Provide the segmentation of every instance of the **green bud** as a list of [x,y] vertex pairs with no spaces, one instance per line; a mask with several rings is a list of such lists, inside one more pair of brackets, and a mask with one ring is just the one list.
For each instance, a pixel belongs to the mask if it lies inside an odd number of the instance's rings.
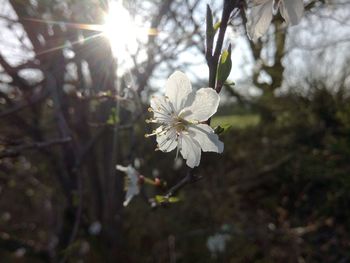
[[218,85],[222,86],[225,82],[230,74],[232,66],[231,53],[231,45],[229,45],[228,49],[223,51],[220,57],[219,62],[217,73],[217,81]]

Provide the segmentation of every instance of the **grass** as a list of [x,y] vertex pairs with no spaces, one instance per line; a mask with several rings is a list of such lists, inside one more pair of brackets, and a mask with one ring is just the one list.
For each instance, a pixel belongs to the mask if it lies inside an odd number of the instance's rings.
[[255,126],[259,123],[260,119],[258,115],[254,114],[246,114],[244,115],[234,115],[218,116],[214,116],[211,120],[211,127],[215,127],[219,125],[223,126],[231,125],[233,129],[234,128],[242,129],[246,128],[250,126]]

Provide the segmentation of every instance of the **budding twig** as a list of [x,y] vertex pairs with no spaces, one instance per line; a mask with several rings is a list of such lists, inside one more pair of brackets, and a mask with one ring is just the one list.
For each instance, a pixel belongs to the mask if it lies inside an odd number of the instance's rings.
[[[214,54],[212,54],[212,45],[207,45],[206,56],[207,63],[209,68],[209,77],[208,86],[214,89],[216,88],[216,76],[218,64],[221,52],[226,31],[231,14],[235,8],[239,8],[240,0],[233,1],[231,0],[224,0],[224,5],[222,13],[220,26],[219,30],[219,34],[217,39],[215,47]],[[217,92],[219,92],[218,89]]]

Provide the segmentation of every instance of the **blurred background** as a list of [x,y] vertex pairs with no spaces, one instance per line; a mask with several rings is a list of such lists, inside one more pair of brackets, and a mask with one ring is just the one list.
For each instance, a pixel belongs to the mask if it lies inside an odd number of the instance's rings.
[[[165,79],[175,70],[182,70],[189,76],[195,88],[207,86],[208,72],[205,60],[205,17],[206,3],[213,8],[214,22],[219,22],[223,1],[184,0],[0,0],[0,254],[1,262],[214,262],[340,262],[350,262],[350,33],[350,0],[305,0],[305,16],[297,27],[286,27],[279,15],[275,16],[266,36],[254,43],[247,38],[245,28],[246,14],[237,12],[230,21],[224,47],[231,43],[233,66],[229,81],[222,91],[220,109],[212,120],[212,127],[219,125],[227,129],[219,136],[225,143],[224,154],[204,154],[200,166],[196,171],[203,179],[182,189],[178,194],[179,202],[152,208],[148,199],[163,194],[187,173],[186,165],[172,153],[155,152],[155,138],[144,139],[144,135],[154,128],[145,124],[150,95],[164,92]],[[115,164],[134,165],[141,174],[151,179],[160,178],[163,186],[144,185],[141,194],[135,197],[127,207],[123,207],[125,188],[124,174],[115,169]]]

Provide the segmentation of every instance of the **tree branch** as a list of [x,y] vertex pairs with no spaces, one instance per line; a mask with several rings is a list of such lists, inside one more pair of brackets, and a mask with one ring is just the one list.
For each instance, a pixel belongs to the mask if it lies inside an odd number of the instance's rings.
[[195,169],[190,169],[185,177],[175,185],[169,189],[166,195],[165,194],[165,198],[169,198],[171,197],[188,184],[197,182],[198,181],[203,178],[201,177],[203,176],[198,176],[194,174]]
[[20,145],[11,149],[6,149],[1,152],[0,153],[0,159],[8,157],[15,157],[21,154],[21,152],[28,150],[35,149],[39,149],[49,147],[55,145],[67,143],[71,141],[71,137],[67,137],[65,138],[53,139],[53,140],[42,142],[37,142],[26,144]]

